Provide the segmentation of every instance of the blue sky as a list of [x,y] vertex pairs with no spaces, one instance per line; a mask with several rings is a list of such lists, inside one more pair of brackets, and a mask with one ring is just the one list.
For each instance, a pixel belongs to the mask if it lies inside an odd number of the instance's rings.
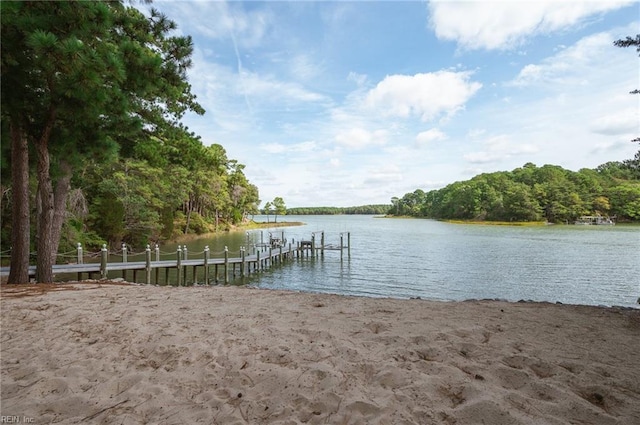
[[259,189],[263,203],[282,196],[287,206],[349,206],[383,203],[419,188],[427,191],[486,172],[513,170],[528,162],[559,165],[573,170],[631,158],[638,148],[628,140],[640,135],[640,96],[628,94],[640,85],[640,60],[635,49],[614,47],[612,41],[640,33],[640,2],[629,1],[414,1],[410,2],[156,1],[152,4],[179,25],[178,33],[192,35],[195,47],[189,78],[193,91],[207,112],[204,116],[186,115],[183,122],[207,144],[218,143],[226,148],[228,156],[246,165],[245,174]]

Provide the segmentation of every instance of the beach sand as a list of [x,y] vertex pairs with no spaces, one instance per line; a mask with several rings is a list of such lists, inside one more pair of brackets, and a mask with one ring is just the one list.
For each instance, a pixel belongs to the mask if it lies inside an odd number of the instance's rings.
[[22,423],[207,424],[640,424],[640,310],[536,303],[513,303],[494,301],[438,302],[432,301],[364,298],[231,287],[195,287],[183,288],[85,282],[76,284],[1,286],[1,416],[18,416]]

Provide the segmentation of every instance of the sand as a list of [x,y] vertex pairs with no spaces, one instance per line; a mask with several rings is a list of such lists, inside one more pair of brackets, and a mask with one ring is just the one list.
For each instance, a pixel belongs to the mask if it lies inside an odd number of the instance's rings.
[[85,282],[75,284],[1,287],[1,416],[17,416],[21,423],[188,424],[601,424],[640,424],[640,310],[540,303],[513,303],[494,301],[438,302],[422,300],[377,299],[230,287],[179,288]]

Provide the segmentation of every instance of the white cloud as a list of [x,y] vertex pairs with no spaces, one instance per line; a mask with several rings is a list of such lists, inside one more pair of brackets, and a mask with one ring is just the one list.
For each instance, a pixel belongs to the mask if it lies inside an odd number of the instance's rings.
[[365,74],[361,74],[351,71],[348,75],[347,80],[355,82],[358,87],[363,86],[368,80],[367,75]]
[[361,128],[352,128],[352,129],[336,134],[335,141],[339,144],[352,149],[361,149],[370,146],[380,146],[387,143],[388,132],[384,130],[369,131]]
[[534,154],[540,150],[536,145],[528,143],[514,143],[508,135],[500,135],[489,138],[483,142],[485,150],[471,153],[464,155],[464,159],[471,164],[483,164],[499,162],[506,159],[516,156]]
[[392,183],[401,181],[403,179],[401,170],[396,165],[392,165],[388,166],[370,168],[366,174],[367,176],[363,183],[366,185],[372,185],[370,184],[378,185]]
[[424,145],[433,142],[445,140],[447,139],[447,135],[435,127],[431,129],[420,133],[416,137],[416,142],[420,145]]
[[313,58],[307,54],[299,54],[291,59],[289,66],[291,75],[297,79],[307,81],[317,77],[322,74],[323,70],[321,65],[314,62]]
[[268,103],[285,100],[291,101],[312,102],[327,100],[325,96],[308,90],[298,83],[282,81],[273,76],[247,72],[243,72],[236,80],[236,90],[243,94],[252,97],[259,97],[261,102]]
[[233,38],[235,43],[242,47],[255,47],[261,42],[273,25],[274,16],[268,8],[245,10],[241,5],[223,1],[211,1],[205,0],[199,1],[179,2],[160,0],[153,3],[153,7],[158,8],[167,14],[170,19],[181,22],[189,22],[188,27],[183,24],[180,29],[182,33],[187,32],[192,35],[201,35],[216,40]]
[[592,122],[589,128],[592,132],[605,135],[623,135],[636,132],[640,136],[640,115],[639,117],[640,108],[629,108],[618,113],[605,115]]
[[540,64],[527,64],[509,85],[522,86],[538,83],[574,84],[583,85],[589,82],[585,77],[584,67],[601,66],[602,57],[608,52],[613,52],[612,44],[615,37],[607,33],[600,33],[584,38],[572,46],[560,50],[554,55],[545,59]]
[[266,144],[262,144],[260,145],[260,149],[269,153],[274,154],[282,153],[286,151],[287,151],[288,147],[287,146],[280,143],[270,143]]
[[461,72],[439,71],[432,73],[423,73],[412,75],[394,75],[388,76],[367,93],[365,100],[366,107],[377,110],[381,114],[406,118],[416,114],[423,121],[429,121],[443,114],[450,116],[463,107],[466,102],[483,86],[479,83],[470,81],[471,72]]
[[547,34],[564,30],[569,27],[583,24],[587,19],[599,14],[633,4],[633,0],[615,1],[617,0],[599,1],[588,0],[582,1],[574,1],[540,0],[524,2],[516,1],[499,1],[495,2],[477,1],[463,1],[433,0],[429,2],[430,18],[430,25],[440,39],[455,41],[465,49],[512,49],[522,44],[530,37],[541,34]]

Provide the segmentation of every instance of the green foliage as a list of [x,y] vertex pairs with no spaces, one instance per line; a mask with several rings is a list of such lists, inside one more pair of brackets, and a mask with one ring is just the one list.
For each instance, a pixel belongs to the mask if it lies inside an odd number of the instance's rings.
[[383,205],[370,205],[347,207],[296,207],[287,209],[287,215],[337,215],[342,214],[353,215],[360,214],[364,215],[381,214],[387,214],[391,206],[386,204]]
[[[186,73],[191,64],[193,45],[190,36],[174,36],[176,24],[154,9],[148,17],[127,3],[94,1],[72,2],[4,1],[0,3],[2,24],[2,141],[9,140],[10,127],[16,129],[39,151],[32,158],[31,176],[47,192],[65,178],[70,178],[69,190],[82,194],[88,208],[87,215],[69,216],[62,226],[60,251],[79,242],[93,246],[106,242],[117,247],[122,241],[138,247],[150,241],[173,237],[184,231],[200,232],[226,228],[258,210],[258,189],[244,177],[243,165],[228,159],[222,145],[204,146],[200,138],[178,123],[185,112],[204,113],[189,85]],[[2,143],[2,197],[17,185],[30,184],[32,219],[35,223],[35,185],[31,182],[10,182],[10,143]],[[11,238],[5,237],[10,231],[11,203],[2,201],[2,250],[6,249]],[[36,173],[36,157],[40,172]]]
[[572,222],[580,216],[593,214],[614,215],[620,220],[640,220],[640,180],[633,178],[634,174],[622,163],[612,162],[601,165],[595,170],[585,169],[575,172],[551,165],[538,167],[530,163],[510,172],[499,172],[479,175],[467,181],[453,183],[441,189],[425,193],[420,189],[392,199],[392,205],[388,210],[388,214],[447,219],[482,220],[522,222],[546,220],[550,222]]

